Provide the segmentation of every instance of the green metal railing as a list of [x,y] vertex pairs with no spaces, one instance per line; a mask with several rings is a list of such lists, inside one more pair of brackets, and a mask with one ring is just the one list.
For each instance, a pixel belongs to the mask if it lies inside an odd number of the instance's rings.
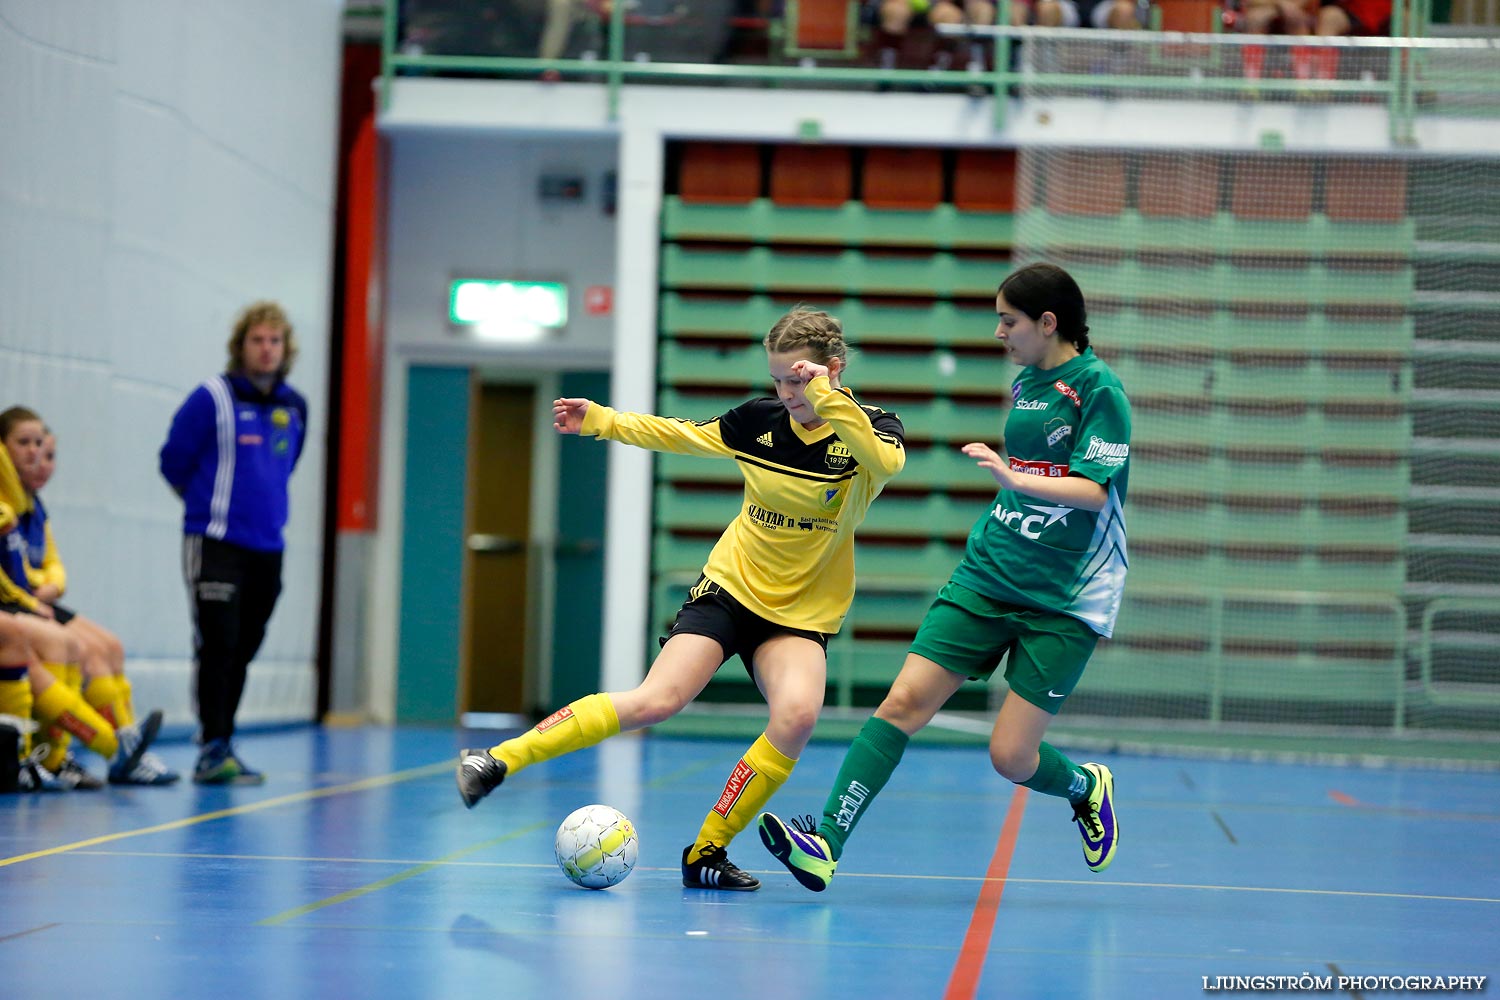
[[[1394,5],[1391,38],[1323,38],[1229,34],[965,26],[939,28],[940,33],[994,46],[993,69],[913,70],[844,65],[823,67],[806,60],[792,65],[761,65],[661,62],[627,58],[627,3],[612,4],[604,58],[559,59],[501,56],[402,54],[399,4],[392,0],[384,10],[382,100],[389,100],[393,77],[408,73],[538,77],[547,70],[607,85],[609,120],[619,118],[621,90],[626,83],[693,82],[793,87],[803,85],[963,91],[993,96],[996,129],[1004,127],[1009,108],[1008,95],[1040,92],[1173,97],[1223,95],[1240,99],[1293,98],[1304,101],[1349,99],[1385,102],[1392,140],[1399,145],[1413,145],[1420,103],[1435,93],[1485,95],[1500,91],[1500,70],[1482,70],[1471,80],[1444,71],[1450,53],[1493,52],[1500,67],[1500,38],[1422,38],[1431,21],[1431,0],[1400,0]],[[1242,46],[1309,50],[1332,49],[1371,56],[1385,50],[1389,57],[1379,78],[1345,79],[1273,79],[1214,74],[1224,68],[1221,56]],[[1013,66],[1016,43],[1029,40],[1041,45],[1102,46],[1153,53],[1172,52],[1178,57],[1138,63],[1156,71],[1124,73],[1044,72],[1024,58]],[[807,53],[788,42],[780,56],[790,59]],[[1010,0],[1000,0],[998,21],[1007,24]],[[829,52],[829,58],[848,58],[847,51]]]

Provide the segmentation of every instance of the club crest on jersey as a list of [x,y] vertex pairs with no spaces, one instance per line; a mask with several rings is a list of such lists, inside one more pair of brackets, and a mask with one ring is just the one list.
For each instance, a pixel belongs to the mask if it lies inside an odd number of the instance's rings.
[[826,486],[821,488],[819,492],[819,504],[822,509],[830,511],[838,510],[841,506],[844,498],[844,488],[841,484],[836,486]]
[[825,459],[827,465],[831,470],[840,471],[847,467],[852,456],[850,449],[842,442],[836,440],[829,442]]
[[1066,447],[1073,431],[1072,425],[1059,418],[1055,418],[1045,424],[1046,440],[1049,447],[1055,448]]
[[277,407],[271,414],[272,425],[279,429],[283,429],[289,426],[290,422],[290,413],[286,408]]

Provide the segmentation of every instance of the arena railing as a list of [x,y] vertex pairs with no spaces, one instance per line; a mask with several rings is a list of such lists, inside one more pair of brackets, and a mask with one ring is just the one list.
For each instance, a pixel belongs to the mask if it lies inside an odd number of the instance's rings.
[[[1431,0],[1401,0],[1393,9],[1391,38],[1260,36],[1216,31],[1204,33],[992,26],[943,26],[938,31],[950,44],[967,42],[982,50],[975,59],[955,58],[950,69],[893,69],[851,64],[850,50],[830,48],[822,60],[791,44],[772,45],[763,62],[710,62],[723,46],[710,41],[701,61],[683,61],[690,48],[674,42],[672,15],[642,13],[649,0],[613,4],[608,19],[587,22],[596,33],[592,44],[568,58],[548,59],[507,54],[440,54],[442,46],[424,46],[413,24],[403,24],[401,4],[386,5],[383,28],[383,95],[390,96],[392,78],[409,74],[534,79],[545,76],[604,83],[608,90],[607,113],[611,121],[619,118],[621,89],[628,84],[708,84],[733,86],[919,90],[993,96],[995,126],[1002,129],[1013,110],[1009,98],[1100,94],[1146,100],[1203,99],[1384,104],[1393,143],[1414,145],[1416,118],[1432,112],[1500,116],[1495,97],[1500,88],[1500,38],[1423,38],[1431,23]],[[471,53],[508,47],[491,39],[471,39],[462,48]],[[780,38],[785,28],[761,18],[752,28]],[[1010,0],[1002,0],[997,16],[1002,25],[1008,20]],[[1294,66],[1282,76],[1261,69],[1270,64]]]

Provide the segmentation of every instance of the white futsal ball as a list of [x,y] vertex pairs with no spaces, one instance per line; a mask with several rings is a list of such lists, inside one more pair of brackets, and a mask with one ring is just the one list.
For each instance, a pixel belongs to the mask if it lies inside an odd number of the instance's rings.
[[587,888],[604,889],[623,881],[634,867],[638,854],[638,837],[631,821],[617,810],[607,805],[595,804],[579,808],[569,815],[558,828],[555,840],[556,861],[563,871],[574,883]]

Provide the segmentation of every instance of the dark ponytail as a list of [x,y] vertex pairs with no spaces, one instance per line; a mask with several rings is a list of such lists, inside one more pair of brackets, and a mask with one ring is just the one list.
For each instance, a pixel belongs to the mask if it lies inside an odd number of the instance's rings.
[[1080,352],[1089,347],[1089,331],[1084,297],[1077,283],[1068,272],[1052,264],[1034,263],[1016,270],[1003,280],[998,293],[1013,307],[1035,322],[1045,312],[1052,312],[1056,318],[1058,336],[1074,344]]

